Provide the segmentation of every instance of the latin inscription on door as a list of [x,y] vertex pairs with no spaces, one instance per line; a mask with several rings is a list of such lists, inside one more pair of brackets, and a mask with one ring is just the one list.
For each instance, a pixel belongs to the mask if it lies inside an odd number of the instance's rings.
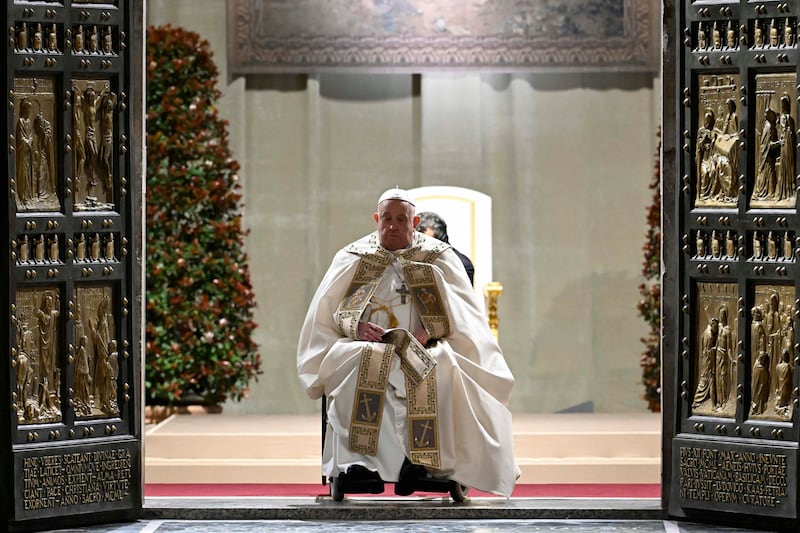
[[19,486],[22,493],[17,500],[17,514],[28,519],[51,515],[54,508],[69,512],[69,507],[80,508],[80,512],[91,512],[102,510],[121,509],[131,505],[134,497],[138,492],[136,485],[139,457],[134,443],[124,441],[112,446],[82,444],[50,450],[18,454],[15,458],[22,480]]
[[795,511],[796,489],[791,482],[790,472],[795,470],[797,463],[797,448],[759,447],[736,444],[709,443],[698,440],[676,439],[673,450],[678,461],[679,473],[678,494],[683,506],[703,508],[741,511],[743,506],[754,508],[762,512],[767,509],[778,516],[793,516]]

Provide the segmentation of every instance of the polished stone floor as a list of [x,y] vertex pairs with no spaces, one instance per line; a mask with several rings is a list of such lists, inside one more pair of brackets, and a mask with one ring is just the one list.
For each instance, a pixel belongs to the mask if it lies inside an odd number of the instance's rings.
[[445,533],[565,532],[570,533],[608,532],[625,533],[703,533],[708,532],[753,533],[758,530],[665,520],[658,499],[588,498],[565,498],[559,499],[537,498],[474,498],[463,504],[452,503],[448,498],[363,498],[347,496],[344,502],[333,502],[329,497],[307,498],[274,498],[252,497],[230,498],[145,498],[142,520],[134,523],[122,523],[54,530],[50,533],[274,533],[279,532],[334,533],[422,532]]
[[622,533],[701,533],[710,532],[753,533],[757,530],[720,527],[671,521],[637,520],[616,521],[612,520],[447,520],[425,521],[345,521],[261,520],[242,521],[184,520],[151,520],[132,523],[63,530],[56,530],[60,533],[98,533],[102,532],[125,533],[252,533],[295,532],[299,533],[348,532],[370,533],[389,532],[474,533],[557,532],[580,533],[611,532]]

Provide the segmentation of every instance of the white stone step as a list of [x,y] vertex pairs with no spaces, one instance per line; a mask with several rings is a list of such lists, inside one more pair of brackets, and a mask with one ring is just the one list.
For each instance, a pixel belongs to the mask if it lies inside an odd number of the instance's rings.
[[[224,415],[174,415],[157,425],[148,428],[145,437],[145,483],[320,483],[321,423],[318,416],[230,416]],[[519,483],[543,484],[566,483],[660,483],[661,467],[660,419],[658,415],[603,415],[599,414],[533,415],[514,416],[515,453],[522,472]]]

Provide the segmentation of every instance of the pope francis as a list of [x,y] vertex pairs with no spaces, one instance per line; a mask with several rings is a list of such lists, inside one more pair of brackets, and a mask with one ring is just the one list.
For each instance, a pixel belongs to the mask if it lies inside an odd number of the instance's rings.
[[298,375],[306,392],[314,400],[326,395],[328,421],[323,454],[323,476],[364,476],[395,483],[396,494],[410,495],[416,475],[446,479],[486,492],[510,496],[520,472],[513,453],[511,414],[506,405],[515,382],[477,301],[460,259],[449,245],[415,230],[418,220],[412,200],[404,189],[390,189],[380,196],[374,218],[378,230],[339,250],[313,297],[299,338],[297,358]]

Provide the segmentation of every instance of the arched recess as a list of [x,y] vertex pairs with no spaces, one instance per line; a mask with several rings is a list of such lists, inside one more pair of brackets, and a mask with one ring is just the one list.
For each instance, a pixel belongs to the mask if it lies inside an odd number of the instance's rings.
[[425,186],[408,190],[415,203],[417,212],[430,211],[437,213],[446,223],[450,243],[457,249],[470,258],[475,268],[474,287],[481,303],[485,307],[483,292],[486,285],[493,281],[492,264],[492,201],[490,196],[472,189],[452,186]]

